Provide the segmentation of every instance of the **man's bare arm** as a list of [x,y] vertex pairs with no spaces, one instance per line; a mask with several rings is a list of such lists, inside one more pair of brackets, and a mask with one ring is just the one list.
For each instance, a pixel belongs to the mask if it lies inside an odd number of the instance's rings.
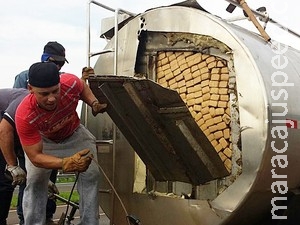
[[43,152],[43,145],[42,141],[41,141],[36,144],[28,146],[23,146],[23,149],[32,163],[37,167],[45,168],[50,169],[62,169],[62,158],[59,158],[51,155],[45,154]]
[[4,157],[8,165],[13,166],[17,165],[17,158],[14,149],[14,128],[4,117],[0,122],[0,147]]

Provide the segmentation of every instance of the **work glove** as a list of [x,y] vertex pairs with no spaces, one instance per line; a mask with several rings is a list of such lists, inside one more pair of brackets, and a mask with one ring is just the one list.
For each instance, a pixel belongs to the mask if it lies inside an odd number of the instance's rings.
[[105,112],[107,105],[106,103],[101,104],[101,103],[98,102],[100,101],[94,101],[92,104],[92,115],[95,116],[99,113],[101,113]]
[[62,163],[62,168],[63,172],[83,172],[87,170],[91,162],[93,155],[91,154],[89,149],[85,149],[69,157],[63,158]]
[[12,184],[13,186],[18,185],[20,185],[26,182],[26,172],[19,166],[11,166],[7,165],[6,169],[6,173],[12,180]]
[[84,67],[82,70],[82,75],[81,79],[85,81],[89,78],[90,75],[94,75],[95,73],[93,68],[91,67]]
[[58,196],[59,192],[59,191],[57,187],[53,182],[49,180],[48,185],[48,198],[51,199],[55,199],[55,195],[53,194],[57,194]]

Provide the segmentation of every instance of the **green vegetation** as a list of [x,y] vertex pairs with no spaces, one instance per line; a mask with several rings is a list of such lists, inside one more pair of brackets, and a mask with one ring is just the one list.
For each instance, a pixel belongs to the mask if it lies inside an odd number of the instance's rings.
[[[74,190],[72,195],[71,198],[71,202],[77,202],[78,204],[79,200],[79,195],[77,191],[75,190]],[[58,194],[62,197],[68,200],[70,195],[70,192],[61,192],[63,193]],[[61,202],[60,200],[57,200],[57,205],[67,204],[65,202]]]
[[[71,198],[71,202],[79,202],[79,195],[77,191],[75,190],[74,190],[72,195]],[[11,206],[11,208],[16,208],[17,204],[18,195],[14,195],[12,199]],[[64,198],[68,200],[70,195],[70,192],[61,192],[59,195]],[[59,205],[66,204],[66,203],[59,200],[57,200],[57,205]]]
[[57,183],[74,183],[76,178],[75,179],[75,175],[71,174],[70,175],[66,175],[58,176],[56,182]]
[[16,208],[17,204],[18,196],[17,195],[13,195],[13,197],[11,203],[11,208]]
[[[58,175],[57,179],[56,184],[61,183],[74,183],[76,178],[74,174],[66,174],[62,175]],[[78,190],[74,190],[72,195],[71,197],[71,201],[74,202],[79,202],[79,195],[77,191]],[[16,208],[17,204],[18,196],[17,194],[14,194],[11,203],[11,208]],[[70,192],[60,192],[60,196],[68,200],[70,195]],[[61,205],[66,203],[59,201],[61,200],[57,200],[57,205]]]

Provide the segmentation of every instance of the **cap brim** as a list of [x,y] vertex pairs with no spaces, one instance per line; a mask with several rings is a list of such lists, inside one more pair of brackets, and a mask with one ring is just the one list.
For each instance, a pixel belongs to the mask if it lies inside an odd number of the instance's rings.
[[56,61],[64,61],[68,63],[69,63],[67,59],[65,57],[56,55],[52,55],[51,58],[52,58]]

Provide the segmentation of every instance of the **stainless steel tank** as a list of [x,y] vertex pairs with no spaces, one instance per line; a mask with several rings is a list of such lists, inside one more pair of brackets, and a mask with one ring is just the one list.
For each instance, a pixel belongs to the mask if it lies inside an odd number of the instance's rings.
[[[113,183],[129,213],[138,216],[144,225],[183,225],[211,225],[260,224],[268,217],[273,217],[274,223],[285,217],[279,212],[288,205],[287,198],[289,193],[298,189],[300,180],[300,155],[299,148],[300,142],[298,124],[300,109],[298,98],[300,94],[300,51],[275,41],[267,42],[260,36],[208,13],[199,6],[172,5],[172,6],[155,8],[123,21],[119,27],[117,57],[117,74],[114,74],[114,53],[107,53],[100,56],[94,68],[98,76],[89,78],[90,86],[98,98],[109,103],[108,115],[88,117],[88,127],[99,139],[99,161]],[[116,225],[126,224],[124,211],[103,177],[100,195],[101,206]],[[110,39],[105,49],[114,48],[116,37],[110,29],[105,35]],[[216,132],[221,130],[222,135],[218,136]],[[105,139],[113,139],[106,143]]]

